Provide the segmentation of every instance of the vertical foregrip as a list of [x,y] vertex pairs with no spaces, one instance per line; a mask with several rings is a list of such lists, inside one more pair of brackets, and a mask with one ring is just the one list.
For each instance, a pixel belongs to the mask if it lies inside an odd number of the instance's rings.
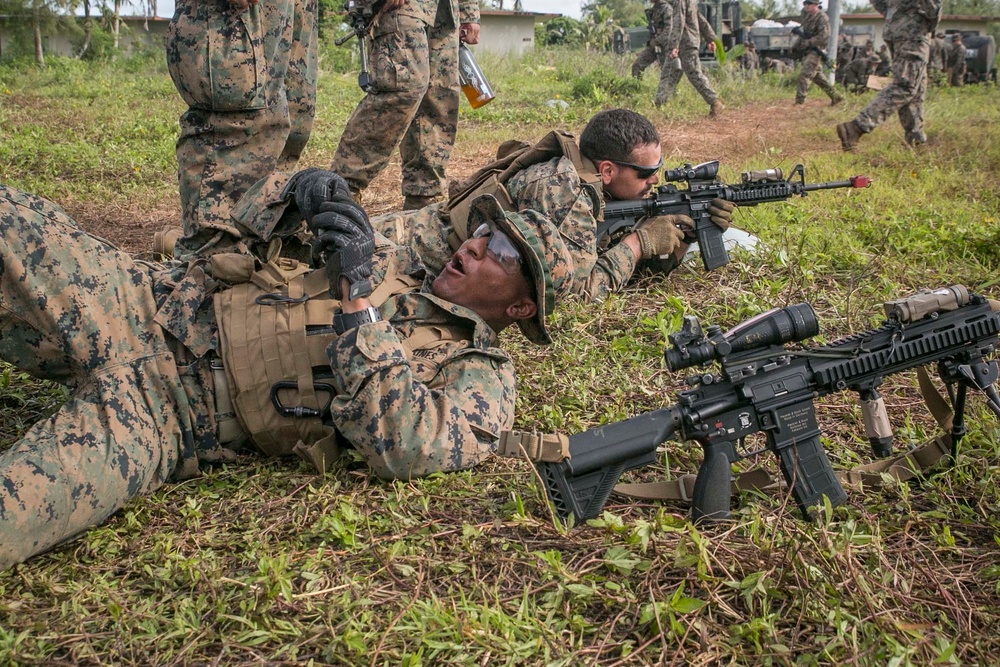
[[792,489],[795,500],[806,519],[813,519],[810,508],[822,503],[823,496],[828,497],[832,505],[836,506],[844,502],[847,496],[835,474],[817,435],[786,446],[779,447],[777,451],[782,472],[786,481]]

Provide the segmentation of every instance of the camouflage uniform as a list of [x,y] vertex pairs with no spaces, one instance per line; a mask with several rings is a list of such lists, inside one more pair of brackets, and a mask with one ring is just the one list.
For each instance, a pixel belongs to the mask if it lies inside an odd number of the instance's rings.
[[748,74],[756,74],[760,67],[759,57],[753,42],[750,42],[746,47],[745,51],[739,58],[740,67]]
[[381,14],[374,26],[370,57],[374,90],[361,100],[344,128],[331,168],[346,179],[354,190],[363,190],[385,167],[398,144],[402,163],[402,192],[404,196],[432,197],[442,194],[445,173],[456,135],[459,105],[458,65],[459,24],[479,23],[479,4],[467,0],[408,0],[401,8]]
[[889,53],[887,45],[883,44],[880,48],[877,54],[880,60],[880,61],[876,68],[875,73],[878,76],[885,76],[889,74],[891,70],[891,54]]
[[[573,262],[573,278],[568,291],[594,301],[622,288],[636,269],[635,257],[625,244],[618,244],[599,255],[597,251],[596,232],[603,205],[603,193],[582,183],[576,169],[568,158],[561,157],[529,166],[513,176],[505,186],[518,212],[524,215],[541,215],[556,227],[566,243]],[[438,270],[453,254],[448,239],[452,232],[452,224],[443,212],[444,202],[415,211],[387,214],[371,220],[375,229],[397,243],[413,247],[431,272]]]
[[850,89],[854,92],[863,92],[867,87],[868,76],[875,71],[877,57],[866,58],[866,56],[852,60],[845,68],[844,77],[842,82],[845,87]]
[[652,6],[646,10],[647,20],[650,31],[650,38],[645,47],[636,58],[631,67],[632,77],[641,78],[644,70],[654,62],[659,62],[662,69],[666,55],[664,44],[669,31],[672,14],[672,7],[667,0],[653,0]]
[[854,60],[853,55],[853,48],[846,36],[841,36],[838,46],[836,60],[835,83],[842,83],[847,66]]
[[828,15],[821,10],[811,14],[804,12],[801,24],[801,28],[805,36],[799,36],[793,45],[792,50],[803,54],[800,73],[798,78],[795,102],[803,105],[810,85],[814,83],[828,95],[834,104],[842,99],[833,86],[823,74],[823,57],[813,49],[825,50],[830,36],[830,25]]
[[[0,357],[37,377],[67,385],[72,396],[52,417],[33,426],[11,449],[0,453],[0,570],[39,553],[105,520],[132,497],[154,491],[168,481],[196,475],[200,463],[234,458],[219,442],[210,362],[219,344],[212,296],[226,287],[213,277],[206,259],[163,266],[140,262],[80,229],[56,204],[0,185]],[[512,426],[516,378],[510,358],[497,345],[497,335],[476,313],[431,295],[429,275],[422,289],[399,290],[380,307],[384,321],[362,325],[334,339],[327,349],[336,395],[330,407],[332,426],[363,455],[378,476],[406,478],[474,466],[491,452],[499,431]],[[234,209],[245,234],[283,238],[302,228],[298,215],[282,215],[289,198],[279,175],[254,188]],[[552,228],[527,226],[545,252],[556,299],[563,295],[569,270],[565,250]],[[390,266],[418,278],[425,272],[412,251],[377,237],[373,283],[378,284]],[[438,341],[408,354],[400,342],[420,324],[462,330],[464,339]]]
[[316,30],[317,0],[266,0],[242,12],[225,0],[178,0],[168,33],[167,58],[171,78],[189,108],[180,118],[180,133],[176,147],[181,205],[185,236],[177,243],[176,256],[194,253],[220,230],[231,231],[230,210],[250,185],[274,171],[292,169],[307,143],[314,117],[317,73]]
[[961,40],[956,41],[952,37],[952,43],[946,48],[947,63],[947,67],[949,74],[949,85],[954,87],[964,85],[965,77],[967,71],[966,52],[966,48]]
[[927,140],[923,132],[923,108],[926,89],[926,70],[929,53],[929,36],[936,26],[941,14],[942,0],[873,0],[873,6],[887,18],[883,35],[893,59],[891,84],[882,90],[854,120],[863,134],[870,132],[896,112],[905,131],[907,141],[911,143],[922,143]]
[[[654,100],[657,105],[665,104],[674,93],[682,75],[686,75],[688,79],[707,104],[711,107],[719,98],[701,69],[699,57],[699,50],[702,28],[708,24],[699,22],[698,4],[696,0],[670,0],[673,5],[673,13],[670,30],[664,46],[667,55],[675,48],[679,50],[678,57],[681,63],[681,71],[666,62],[662,70],[658,89]],[[714,41],[716,35],[705,35],[706,41]]]

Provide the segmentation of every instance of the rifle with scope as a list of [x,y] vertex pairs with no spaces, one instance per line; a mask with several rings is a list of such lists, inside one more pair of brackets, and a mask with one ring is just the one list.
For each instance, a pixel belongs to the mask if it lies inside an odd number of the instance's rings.
[[[805,518],[825,496],[834,507],[847,498],[822,446],[813,400],[831,393],[849,390],[859,393],[866,432],[876,458],[892,454],[892,432],[878,388],[886,376],[934,363],[947,388],[954,415],[950,434],[953,460],[965,428],[964,414],[968,388],[981,390],[990,409],[1000,417],[1000,396],[994,386],[999,372],[996,359],[990,359],[998,342],[1000,315],[989,300],[958,286],[924,292],[884,304],[887,321],[880,327],[826,344],[787,350],[785,344],[803,341],[817,334],[819,326],[814,310],[807,302],[767,311],[723,333],[716,325],[703,330],[696,317],[686,316],[682,330],[668,336],[671,347],[665,350],[666,361],[672,371],[716,363],[719,371],[706,370],[686,380],[693,388],[679,393],[676,404],[570,436],[568,457],[561,461],[539,463],[539,471],[556,511],[563,519],[573,514],[578,522],[598,516],[623,471],[656,463],[658,446],[668,439],[699,442],[705,452],[691,496],[693,520],[727,519],[730,510],[733,463],[768,449],[778,457],[782,475]],[[747,452],[746,438],[762,431],[767,446]]]
[[347,0],[345,4],[348,20],[351,31],[334,41],[336,46],[341,46],[353,37],[357,37],[358,43],[360,63],[360,70],[358,80],[359,87],[367,93],[374,92],[374,84],[368,70],[368,38],[375,20],[381,13],[385,4],[385,0]]
[[[640,200],[612,201],[605,205],[603,217],[597,228],[597,247],[603,251],[632,231],[635,224],[647,217],[681,214],[689,216],[695,223],[694,234],[697,240],[705,269],[712,270],[730,263],[723,239],[723,231],[711,221],[708,209],[712,199],[720,198],[733,202],[740,206],[753,206],[767,202],[783,201],[794,195],[805,196],[808,192],[838,188],[863,188],[871,186],[871,179],[865,176],[855,176],[846,180],[806,184],[802,164],[795,166],[786,180],[780,168],[743,172],[740,184],[729,185],[717,179],[719,162],[715,160],[693,166],[688,164],[664,172],[665,185],[659,186],[651,196]],[[650,268],[657,269],[662,265],[654,261],[649,263]],[[677,188],[676,182],[687,183],[686,189]]]

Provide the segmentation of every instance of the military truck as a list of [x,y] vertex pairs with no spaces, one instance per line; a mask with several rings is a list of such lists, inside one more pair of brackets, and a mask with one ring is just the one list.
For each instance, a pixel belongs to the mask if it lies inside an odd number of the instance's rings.
[[[745,41],[745,30],[741,24],[741,9],[738,1],[726,0],[711,0],[699,3],[699,11],[706,18],[718,37],[722,39],[723,46],[727,51],[737,44]],[[649,40],[649,30],[647,26],[619,28],[612,37],[612,50],[618,54],[625,54],[643,49]],[[716,62],[714,56],[702,43],[701,56],[702,61],[707,64]]]

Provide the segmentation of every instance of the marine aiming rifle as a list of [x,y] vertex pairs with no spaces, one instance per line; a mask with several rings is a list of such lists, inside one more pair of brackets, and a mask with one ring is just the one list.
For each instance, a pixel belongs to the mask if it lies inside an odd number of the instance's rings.
[[[814,406],[815,398],[846,390],[858,391],[867,434],[877,458],[892,454],[891,429],[878,388],[886,376],[934,363],[948,390],[953,415],[950,435],[952,461],[965,430],[964,411],[969,387],[984,392],[989,408],[1000,417],[1000,396],[994,386],[999,372],[996,359],[990,359],[998,342],[1000,314],[987,299],[958,286],[924,292],[884,304],[887,320],[881,327],[817,346],[786,350],[785,344],[806,340],[818,333],[818,320],[810,304],[802,303],[765,312],[724,333],[715,325],[703,330],[695,317],[687,316],[681,331],[668,336],[671,347],[664,351],[668,366],[674,370],[715,363],[719,372],[705,370],[687,380],[694,388],[679,393],[677,404],[570,436],[567,459],[539,464],[539,471],[555,510],[563,519],[573,514],[578,522],[598,516],[622,472],[655,463],[657,447],[668,439],[699,442],[705,453],[691,495],[693,520],[718,520],[729,516],[732,487],[731,463],[768,450],[778,457],[782,474],[805,518],[825,496],[834,507],[847,498],[822,446]],[[746,449],[747,437],[764,432],[767,445],[752,451]]]
[[[735,203],[739,206],[753,206],[767,202],[783,201],[794,195],[804,196],[811,191],[839,188],[863,188],[871,186],[871,179],[865,176],[854,176],[846,180],[806,184],[802,164],[795,166],[786,180],[780,168],[743,172],[740,184],[729,185],[718,180],[719,161],[710,161],[694,166],[687,164],[664,172],[665,185],[659,186],[653,195],[642,200],[614,201],[606,203],[602,222],[597,225],[597,247],[604,250],[632,230],[636,223],[647,217],[681,214],[691,217],[695,223],[694,231],[705,269],[713,270],[729,263],[729,257],[723,241],[723,231],[711,221],[708,211],[710,202],[718,197]],[[687,189],[676,187],[676,182],[687,182]],[[650,265],[654,269],[659,268],[654,260]]]
[[341,46],[353,37],[357,37],[360,61],[360,68],[358,83],[361,89],[367,93],[374,92],[374,84],[368,70],[368,38],[375,20],[382,11],[386,0],[347,0],[345,6],[351,31],[335,41],[335,46]]

